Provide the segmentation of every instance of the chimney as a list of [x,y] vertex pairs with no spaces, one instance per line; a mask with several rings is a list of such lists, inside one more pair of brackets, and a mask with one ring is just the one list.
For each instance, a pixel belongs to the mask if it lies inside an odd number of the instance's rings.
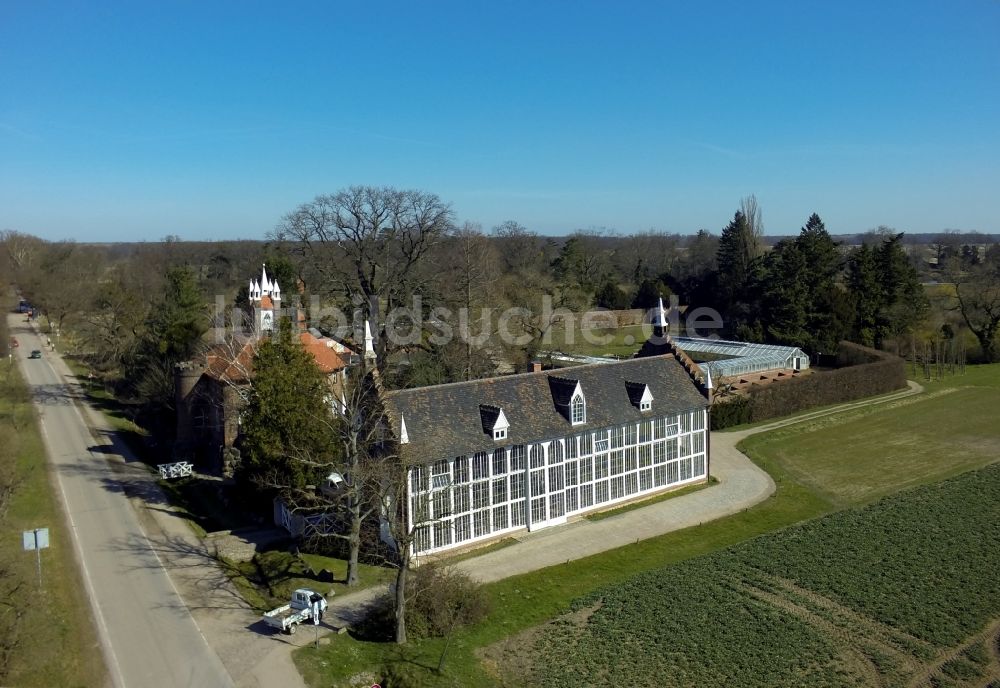
[[543,370],[542,363],[537,360],[531,360],[528,365],[528,372],[534,373],[536,372],[540,372]]

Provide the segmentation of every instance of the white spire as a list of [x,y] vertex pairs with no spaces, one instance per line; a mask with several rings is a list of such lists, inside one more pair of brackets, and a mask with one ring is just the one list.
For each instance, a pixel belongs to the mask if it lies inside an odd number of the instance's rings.
[[272,282],[272,292],[273,296],[276,300],[280,300],[280,288],[276,280]]
[[405,423],[405,418],[401,413],[400,420],[400,433],[399,440],[400,444],[405,444],[409,443],[408,434]]
[[374,340],[369,322],[366,318],[365,323],[365,328],[364,357],[367,359],[376,359],[376,353],[374,349]]
[[262,275],[260,284],[261,288],[263,294],[270,294],[272,287],[267,277],[266,272],[266,264],[262,262]]
[[254,282],[253,295],[254,299],[260,300],[262,295],[260,283],[255,280]]
[[711,368],[708,364],[705,367],[705,386],[707,390],[713,390],[714,386],[711,375]]
[[252,300],[255,298],[254,281],[252,278],[249,281],[248,294],[248,298]]
[[663,329],[665,333],[667,326],[667,321],[664,307],[662,297],[659,300],[658,306],[657,319],[655,323],[655,326]]

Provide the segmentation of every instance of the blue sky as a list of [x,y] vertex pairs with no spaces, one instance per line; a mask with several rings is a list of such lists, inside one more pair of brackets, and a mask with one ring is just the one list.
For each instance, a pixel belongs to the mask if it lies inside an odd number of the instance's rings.
[[433,191],[452,204],[457,218],[491,226],[510,218],[544,234],[605,227],[624,233],[651,228],[686,233],[724,227],[744,194],[757,194],[768,233],[794,233],[812,211],[820,212],[832,233],[863,231],[883,223],[910,232],[937,232],[947,227],[1000,233],[1000,1],[757,3],[474,2],[60,2],[0,0],[0,226],[54,239],[100,240],[261,238],[295,205],[351,184],[382,184]]

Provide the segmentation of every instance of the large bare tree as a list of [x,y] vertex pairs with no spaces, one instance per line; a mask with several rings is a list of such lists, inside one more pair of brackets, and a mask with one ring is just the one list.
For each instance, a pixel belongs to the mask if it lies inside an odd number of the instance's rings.
[[955,296],[955,304],[952,309],[959,312],[972,333],[976,336],[981,348],[984,359],[988,362],[1000,361],[1000,354],[998,350],[997,335],[1000,330],[1000,263],[989,261],[980,265],[964,267],[958,257],[951,259],[948,264],[948,276],[954,284]]
[[353,186],[331,194],[318,196],[312,201],[301,205],[283,218],[272,234],[275,239],[291,243],[291,248],[304,256],[320,281],[319,290],[329,294],[340,294],[355,302],[372,325],[380,361],[384,361],[384,353],[391,348],[381,314],[405,303],[408,298],[419,289],[420,263],[429,250],[453,229],[452,209],[436,195],[417,190],[400,190],[389,187]]

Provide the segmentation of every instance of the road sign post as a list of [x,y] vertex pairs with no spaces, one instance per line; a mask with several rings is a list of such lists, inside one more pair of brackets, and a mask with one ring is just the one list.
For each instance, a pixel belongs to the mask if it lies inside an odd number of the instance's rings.
[[314,648],[318,650],[318,634],[320,622],[321,607],[319,599],[314,599],[311,603],[312,619],[314,627]]
[[23,546],[25,551],[35,550],[36,554],[37,570],[39,589],[42,585],[41,560],[40,553],[42,549],[49,547],[49,533],[48,528],[36,528],[36,529],[23,532]]

